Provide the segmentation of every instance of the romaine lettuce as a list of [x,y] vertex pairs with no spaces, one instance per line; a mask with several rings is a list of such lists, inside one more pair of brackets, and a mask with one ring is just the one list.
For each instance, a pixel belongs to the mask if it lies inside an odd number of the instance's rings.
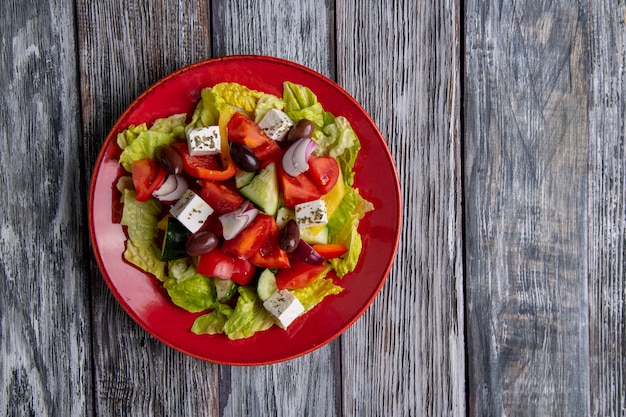
[[323,128],[325,124],[325,112],[322,106],[318,101],[316,96],[311,90],[306,87],[289,82],[283,82],[283,96],[285,112],[295,123],[302,119],[308,119],[319,129]]
[[223,304],[217,304],[216,309],[209,313],[197,317],[192,326],[191,331],[196,334],[220,334],[224,332],[224,327],[228,319],[234,311],[230,306]]
[[258,331],[267,330],[275,323],[270,313],[264,308],[262,303],[258,297],[255,289],[244,286],[238,288],[239,295],[236,306],[234,311],[227,321],[224,326],[224,331],[229,338],[233,340],[250,337]]
[[154,275],[158,279],[161,281],[166,281],[166,276],[165,271],[166,263],[160,260],[160,251],[152,240],[144,240],[134,241],[129,239],[126,243],[126,249],[123,255],[126,260],[143,270]]
[[328,278],[324,278],[324,274],[312,281],[308,286],[299,289],[291,290],[292,294],[301,302],[307,312],[324,299],[326,296],[338,294],[343,291],[343,288],[334,284],[332,279]]
[[164,287],[167,291],[173,303],[186,310],[192,312],[198,312],[206,310],[213,307],[216,301],[215,289],[209,277],[199,274],[194,275],[181,281],[174,279],[169,279],[164,283]]

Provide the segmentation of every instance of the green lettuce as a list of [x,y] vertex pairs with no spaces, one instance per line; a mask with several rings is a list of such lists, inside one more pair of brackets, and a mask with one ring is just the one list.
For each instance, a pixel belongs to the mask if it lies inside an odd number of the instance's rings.
[[153,124],[151,128],[147,129],[145,124],[130,127],[118,134],[117,143],[123,151],[120,156],[119,162],[127,172],[131,172],[132,163],[136,161],[148,158],[154,158],[154,152],[159,146],[168,145],[180,138],[184,138],[185,114],[178,114],[165,118],[157,119]]
[[223,304],[218,304],[212,312],[197,317],[192,326],[191,331],[196,334],[222,334],[224,331],[224,327],[229,317],[233,314],[234,310],[230,306]]
[[152,240],[146,240],[134,241],[129,239],[126,243],[126,249],[123,255],[127,261],[145,271],[152,274],[161,281],[166,281],[166,276],[165,271],[166,263],[160,260],[160,251]]
[[257,103],[254,113],[255,117],[254,119],[257,124],[261,121],[268,111],[272,109],[282,110],[284,106],[284,101],[280,98],[274,95],[270,94],[265,94],[260,97]]
[[319,156],[332,156],[339,162],[346,185],[352,186],[354,182],[354,174],[353,169],[358,153],[361,148],[359,139],[346,118],[342,116],[337,116],[333,122],[323,128],[324,135],[315,138],[318,146],[315,152]]
[[216,298],[215,289],[210,278],[201,274],[194,274],[194,275],[181,281],[174,279],[169,279],[164,283],[164,287],[167,291],[173,303],[186,310],[192,312],[198,312],[213,308],[216,302]]
[[188,261],[189,258],[182,258],[174,260],[168,262],[168,274],[169,278],[172,278],[179,282],[184,280],[196,274],[196,270],[195,266]]
[[157,226],[158,218],[161,212],[161,204],[155,199],[150,199],[145,202],[139,202],[136,198],[136,193],[134,190],[124,189],[122,194],[123,210],[120,222],[121,226],[127,226],[128,235],[130,240],[135,241],[152,241],[158,236],[158,228]]
[[319,129],[323,128],[325,124],[326,113],[320,103],[318,102],[317,97],[311,90],[306,87],[286,81],[283,84],[283,96],[285,112],[295,123],[302,119],[308,119]]
[[336,258],[331,260],[331,265],[339,277],[342,277],[355,269],[358,262],[362,247],[362,240],[358,230],[359,222],[367,212],[373,210],[373,205],[368,201],[362,198],[357,189],[351,188],[346,188],[346,194],[342,201],[329,220],[327,225],[329,232],[329,240],[333,243],[339,243],[343,244],[348,248],[348,252],[341,258]]
[[324,299],[326,296],[338,294],[343,291],[343,288],[334,284],[332,279],[328,278],[324,278],[325,273],[324,273],[305,287],[299,289],[291,290],[292,294],[301,302],[307,312]]
[[275,323],[270,313],[264,308],[262,303],[258,297],[254,288],[244,286],[238,287],[239,297],[234,311],[225,324],[223,329],[225,334],[232,340],[240,339],[250,337],[256,332],[268,329]]

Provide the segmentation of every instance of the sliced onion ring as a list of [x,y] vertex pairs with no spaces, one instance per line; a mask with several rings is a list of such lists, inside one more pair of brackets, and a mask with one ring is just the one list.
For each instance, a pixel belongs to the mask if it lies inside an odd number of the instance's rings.
[[240,233],[247,225],[251,223],[258,214],[259,210],[250,204],[249,200],[245,200],[236,210],[219,216],[219,220],[222,225],[224,239],[228,240],[232,239]]
[[296,176],[308,170],[309,166],[307,161],[313,151],[317,146],[316,142],[309,138],[300,138],[289,147],[283,157],[282,164],[285,172],[291,176]]
[[288,253],[288,257],[295,260],[300,261],[307,264],[314,265],[320,265],[324,262],[324,258],[307,243],[302,239],[300,239],[294,251]]
[[[187,182],[184,177],[180,176],[173,175],[169,175],[164,184],[153,194],[159,201],[164,202],[173,202],[178,200],[182,197],[189,187]],[[160,191],[165,184],[170,181],[171,178],[175,185],[173,189],[167,193],[161,194]],[[159,195],[156,194],[159,193]]]

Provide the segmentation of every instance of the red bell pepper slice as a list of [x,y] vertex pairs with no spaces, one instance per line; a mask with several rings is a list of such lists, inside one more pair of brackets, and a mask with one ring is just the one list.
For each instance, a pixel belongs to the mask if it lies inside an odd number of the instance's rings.
[[173,142],[170,146],[179,153],[183,161],[184,171],[193,177],[208,180],[222,181],[232,178],[236,173],[236,167],[230,156],[230,152],[222,152],[221,156],[225,164],[225,168],[223,168],[218,156],[213,155],[209,156],[193,156],[189,153],[189,149],[187,143],[181,142]]

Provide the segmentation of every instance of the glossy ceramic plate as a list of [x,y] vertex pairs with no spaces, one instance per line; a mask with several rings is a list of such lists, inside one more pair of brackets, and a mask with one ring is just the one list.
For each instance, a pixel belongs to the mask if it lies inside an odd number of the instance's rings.
[[[300,356],[319,348],[337,337],[361,316],[379,292],[391,268],[399,240],[401,203],[396,171],[385,141],[371,118],[353,98],[331,80],[301,65],[275,58],[260,56],[232,56],[205,61],[184,68],[166,77],[148,89],[123,113],[108,136],[97,160],[90,188],[89,218],[92,243],[99,266],[108,285],[115,297],[132,318],[148,332],[164,343],[189,355],[217,363],[236,365],[257,365],[279,362]],[[139,270],[123,260],[126,237],[120,225],[113,222],[112,205],[115,193],[114,184],[122,171],[117,162],[120,152],[116,142],[116,135],[131,124],[139,124],[182,112],[191,113],[199,100],[201,89],[222,82],[237,82],[250,88],[281,96],[283,81],[289,81],[309,87],[317,96],[324,109],[347,118],[360,139],[362,147],[355,166],[355,187],[359,188],[363,197],[373,203],[375,210],[366,214],[359,227],[363,240],[363,249],[357,269],[338,282],[345,290],[338,295],[329,296],[307,314],[297,319],[286,331],[275,326],[248,339],[232,341],[223,335],[195,335],[189,330],[197,315],[186,312],[173,304],[157,279]]]

